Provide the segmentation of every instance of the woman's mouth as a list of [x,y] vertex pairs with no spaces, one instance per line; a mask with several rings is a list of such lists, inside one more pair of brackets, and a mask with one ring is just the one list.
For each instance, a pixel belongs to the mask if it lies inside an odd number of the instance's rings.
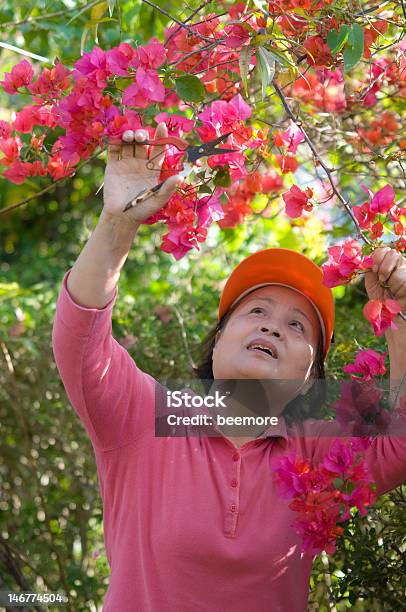
[[260,354],[266,355],[274,359],[278,359],[277,358],[276,350],[269,346],[262,344],[253,343],[246,348],[249,350],[254,351]]

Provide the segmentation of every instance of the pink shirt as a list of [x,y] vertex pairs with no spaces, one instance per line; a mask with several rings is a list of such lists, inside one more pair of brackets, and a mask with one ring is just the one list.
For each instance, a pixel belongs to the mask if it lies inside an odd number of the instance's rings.
[[[124,347],[112,337],[112,313],[118,290],[104,309],[81,307],[74,302],[66,289],[70,269],[65,275],[57,302],[52,337],[55,360],[69,399],[87,431],[95,453],[104,512],[104,531],[106,550],[111,572],[103,612],[221,612],[228,610],[235,612],[306,612],[312,555],[301,553],[301,541],[291,526],[296,515],[279,496],[270,467],[271,459],[293,448],[317,465],[335,438],[321,436],[323,422],[306,422],[301,436],[289,436],[283,418],[278,428],[270,426],[262,436],[245,444],[239,449],[218,429],[218,436],[155,437],[155,379],[139,369]],[[368,460],[380,494],[397,486],[406,479],[406,438],[381,437],[367,450]]]

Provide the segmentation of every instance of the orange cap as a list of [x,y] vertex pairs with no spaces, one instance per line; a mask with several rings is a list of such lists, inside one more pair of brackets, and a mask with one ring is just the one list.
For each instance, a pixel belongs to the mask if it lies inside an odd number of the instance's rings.
[[262,250],[249,256],[240,262],[232,272],[225,285],[221,295],[218,313],[219,321],[231,307],[251,290],[270,284],[277,284],[289,287],[301,293],[312,303],[320,320],[324,344],[324,360],[329,350],[333,335],[335,313],[334,298],[331,289],[323,285],[323,274],[321,269],[308,257],[293,250],[281,248],[271,248]]

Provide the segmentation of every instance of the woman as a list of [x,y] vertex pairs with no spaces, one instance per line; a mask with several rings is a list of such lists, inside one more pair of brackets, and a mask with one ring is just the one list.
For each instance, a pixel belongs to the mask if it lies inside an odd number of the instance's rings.
[[[95,452],[104,511],[105,544],[111,573],[103,611],[210,612],[231,611],[302,612],[306,611],[312,556],[301,552],[301,541],[291,527],[295,515],[279,496],[270,469],[272,459],[292,449],[317,465],[333,440],[323,436],[323,424],[309,420],[302,424],[301,435],[290,435],[281,411],[301,393],[310,393],[315,379],[324,377],[323,362],[330,345],[334,319],[334,302],[330,291],[321,284],[321,271],[306,257],[284,250],[284,266],[279,270],[268,265],[256,267],[251,262],[274,257],[275,250],[263,251],[243,261],[228,279],[220,301],[219,318],[209,355],[197,374],[214,382],[226,379],[256,379],[292,382],[272,394],[271,411],[279,417],[277,426],[253,429],[248,436],[228,437],[214,424],[189,436],[155,436],[155,400],[161,388],[151,376],[141,371],[111,333],[111,314],[118,293],[117,283],[140,222],[164,206],[180,178],[172,176],[155,196],[123,214],[125,204],[146,187],[154,186],[156,179],[146,167],[147,148],[135,143],[146,134],[124,133],[124,143],[110,145],[104,185],[104,206],[99,222],[72,269],[66,273],[58,299],[53,330],[53,348],[57,366],[69,398],[89,434]],[[406,439],[380,438],[368,449],[368,460],[380,494],[400,484],[406,477]],[[374,259],[380,270],[394,265],[382,250]],[[404,353],[395,335],[389,350],[399,358]],[[154,148],[149,153],[162,164],[164,149]],[[158,125],[156,136],[167,136],[165,124]],[[229,410],[245,410],[246,406],[236,403]],[[296,267],[287,267],[289,258],[295,258]],[[398,261],[391,276],[399,273]],[[297,264],[306,275],[298,274]],[[370,282],[377,286],[377,275]]]

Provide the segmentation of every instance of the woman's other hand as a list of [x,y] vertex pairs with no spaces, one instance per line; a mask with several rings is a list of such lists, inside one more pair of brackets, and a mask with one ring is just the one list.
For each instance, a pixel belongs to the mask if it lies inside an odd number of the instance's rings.
[[[370,300],[396,299],[400,304],[403,312],[406,310],[406,260],[404,256],[393,248],[387,247],[379,247],[372,252],[371,256],[374,262],[372,268],[365,273],[365,287]],[[382,287],[381,283],[386,284],[388,288]]]

